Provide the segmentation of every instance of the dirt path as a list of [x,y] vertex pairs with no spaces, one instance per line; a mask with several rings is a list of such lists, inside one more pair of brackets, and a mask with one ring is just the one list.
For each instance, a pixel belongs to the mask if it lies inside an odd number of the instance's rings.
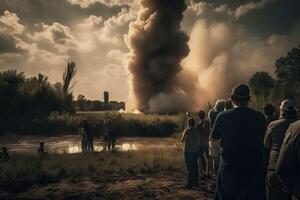
[[213,199],[214,185],[214,181],[202,181],[200,189],[191,190],[187,190],[184,188],[185,182],[185,174],[175,172],[173,173],[148,174],[138,175],[134,175],[120,176],[116,174],[101,174],[94,176],[77,179],[69,179],[63,180],[57,183],[52,183],[41,186],[36,186],[24,192],[16,194],[10,194],[0,193],[0,199],[194,199],[209,200]]

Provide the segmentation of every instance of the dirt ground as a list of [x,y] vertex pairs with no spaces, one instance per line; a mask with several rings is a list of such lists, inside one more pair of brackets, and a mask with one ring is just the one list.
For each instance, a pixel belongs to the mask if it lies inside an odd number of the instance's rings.
[[200,181],[200,188],[196,188],[192,190],[187,190],[184,188],[185,182],[185,174],[178,172],[161,172],[159,173],[121,176],[117,174],[109,174],[105,173],[87,177],[65,179],[59,182],[33,186],[27,190],[19,193],[12,193],[0,192],[0,199],[31,199],[29,200],[40,199],[116,199],[176,199],[194,199],[209,200],[213,199],[214,188],[215,186],[215,182],[210,180]]

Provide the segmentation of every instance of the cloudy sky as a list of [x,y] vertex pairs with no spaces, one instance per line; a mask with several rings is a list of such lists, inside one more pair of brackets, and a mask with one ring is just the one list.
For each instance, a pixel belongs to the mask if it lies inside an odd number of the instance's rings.
[[[61,81],[63,71],[68,61],[76,61],[78,68],[77,83],[73,91],[74,95],[82,94],[91,99],[100,99],[104,90],[110,91],[111,99],[129,101],[130,81],[130,75],[126,68],[126,55],[129,51],[124,38],[128,32],[130,23],[136,20],[141,8],[137,1],[131,0],[0,0],[0,70],[15,68],[29,76],[33,76],[42,73],[47,75],[52,83]],[[208,98],[211,96],[216,97],[222,93],[224,81],[246,81],[256,70],[274,71],[274,62],[276,58],[285,54],[291,48],[300,45],[300,0],[294,0],[209,0],[203,1],[187,0],[188,7],[184,14],[184,18],[181,24],[182,28],[190,37],[190,54],[182,63],[183,67],[193,70],[197,75],[199,91]],[[212,92],[208,87],[212,84],[220,85]]]

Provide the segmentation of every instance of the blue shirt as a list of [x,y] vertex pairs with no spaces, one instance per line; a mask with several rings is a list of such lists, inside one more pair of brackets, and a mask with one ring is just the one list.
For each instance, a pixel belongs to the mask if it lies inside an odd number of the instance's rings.
[[212,131],[211,136],[214,139],[220,139],[220,154],[221,156],[220,169],[235,173],[247,173],[263,171],[264,157],[264,148],[263,143],[265,131],[266,128],[264,115],[254,110],[247,107],[238,107],[220,113],[217,117]]

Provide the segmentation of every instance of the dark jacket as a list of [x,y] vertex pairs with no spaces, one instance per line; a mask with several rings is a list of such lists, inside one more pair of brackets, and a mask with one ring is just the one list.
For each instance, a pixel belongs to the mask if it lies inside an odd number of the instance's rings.
[[277,165],[277,172],[283,182],[287,187],[293,194],[295,196],[299,199],[300,199],[300,120],[297,121],[297,122],[290,124],[285,136],[280,153]]

